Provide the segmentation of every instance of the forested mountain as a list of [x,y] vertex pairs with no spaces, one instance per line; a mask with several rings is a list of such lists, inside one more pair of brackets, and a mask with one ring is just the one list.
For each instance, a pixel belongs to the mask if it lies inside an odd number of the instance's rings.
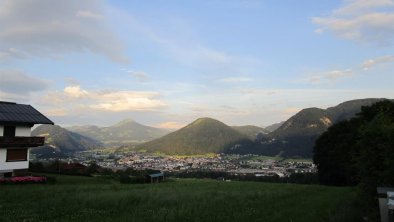
[[284,121],[277,123],[269,125],[269,126],[264,127],[264,129],[270,132],[272,132],[279,128],[281,126],[282,126],[285,121]]
[[46,138],[45,142],[45,146],[37,148],[32,149],[32,153],[42,156],[42,155],[49,156],[53,154],[66,154],[71,153],[77,151],[82,151],[92,149],[101,148],[102,144],[94,139],[81,135],[77,133],[71,132],[57,125],[40,125],[32,131],[32,136],[42,136]]
[[250,139],[254,140],[259,134],[267,134],[271,132],[263,128],[251,125],[246,125],[244,126],[230,126],[234,129],[250,137]]
[[369,106],[384,99],[362,99],[358,100],[348,101],[327,109],[311,108],[303,109],[283,123],[278,129],[269,134],[261,140],[259,148],[256,148],[256,152],[262,153],[266,155],[278,155],[278,154],[286,156],[302,156],[311,157],[312,153],[312,148],[317,138],[331,126],[332,124],[355,117],[356,113],[360,112],[362,106]]
[[200,118],[180,130],[173,132],[161,138],[143,144],[137,147],[145,150],[156,152],[161,152],[169,154],[194,154],[217,153],[222,153],[231,150],[242,149],[242,145],[246,143],[252,143],[248,136],[243,134],[219,121],[209,118]]

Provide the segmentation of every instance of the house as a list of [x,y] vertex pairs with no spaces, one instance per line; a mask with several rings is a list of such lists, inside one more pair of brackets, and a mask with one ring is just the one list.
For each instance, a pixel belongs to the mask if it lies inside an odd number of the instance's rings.
[[150,174],[147,176],[150,181],[150,183],[157,183],[164,182],[164,173],[161,172],[159,173]]
[[0,178],[5,177],[24,175],[27,174],[29,163],[29,150],[30,148],[44,145],[45,137],[31,137],[31,128],[36,124],[54,124],[54,123],[30,105],[19,104],[10,102],[6,102],[0,101]]

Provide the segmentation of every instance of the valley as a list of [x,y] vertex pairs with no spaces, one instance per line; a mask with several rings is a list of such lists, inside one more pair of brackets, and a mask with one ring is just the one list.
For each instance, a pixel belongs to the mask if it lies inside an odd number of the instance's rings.
[[158,153],[151,153],[135,151],[94,150],[92,151],[84,151],[78,152],[71,156],[62,158],[33,158],[32,162],[39,161],[45,163],[58,160],[67,163],[80,163],[88,166],[93,162],[104,168],[115,170],[124,170],[128,168],[139,170],[150,169],[163,172],[170,173],[199,172],[208,172],[225,173],[231,175],[245,175],[259,177],[268,176],[272,176],[284,178],[296,173],[316,173],[316,168],[311,159],[287,159],[280,157],[273,157],[254,155],[247,155],[212,154],[184,156],[167,155]]
[[33,130],[32,135],[47,137],[45,146],[32,151],[38,158],[63,157],[69,156],[76,152],[103,149],[111,147],[132,151],[144,150],[149,153],[161,153],[169,155],[202,155],[211,153],[218,154],[251,155],[276,156],[288,158],[311,158],[315,140],[332,125],[338,122],[352,118],[360,111],[362,106],[367,106],[383,99],[358,99],[344,102],[336,106],[325,109],[315,108],[307,108],[300,111],[286,121],[263,128],[252,125],[240,126],[230,126],[218,120],[206,117],[198,119],[178,130],[172,131],[146,126],[128,118],[109,127],[101,127],[89,125],[64,128],[57,126],[40,126]]

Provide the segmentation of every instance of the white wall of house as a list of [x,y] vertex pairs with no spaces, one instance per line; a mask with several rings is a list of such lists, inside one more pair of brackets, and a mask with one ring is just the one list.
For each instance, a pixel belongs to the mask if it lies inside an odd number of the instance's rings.
[[28,169],[29,165],[29,160],[30,152],[28,149],[28,156],[27,161],[10,162],[6,162],[7,150],[4,148],[0,148],[0,173],[8,172],[12,172],[13,170],[22,169]]
[[15,136],[19,137],[18,136],[30,137],[31,135],[31,128],[27,126],[16,126],[16,129]]
[[[27,126],[16,126],[15,132],[15,136],[28,137],[32,136],[31,135],[31,127]],[[4,126],[2,125],[0,125],[0,136],[3,136],[4,134]]]
[[[0,173],[11,172],[14,170],[23,169],[28,169],[30,152],[28,152],[27,161],[7,162],[6,163],[7,149],[5,148],[1,148],[0,146]],[[30,137],[31,135],[31,128],[28,126],[16,126],[15,132],[15,136],[18,137]],[[0,136],[4,136],[4,126],[0,126]]]

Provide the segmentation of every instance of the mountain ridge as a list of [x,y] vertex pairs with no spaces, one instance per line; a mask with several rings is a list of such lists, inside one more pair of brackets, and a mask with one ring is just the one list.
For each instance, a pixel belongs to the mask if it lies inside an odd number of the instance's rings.
[[345,101],[335,106],[324,109],[314,107],[301,110],[287,120],[277,129],[260,140],[260,144],[259,149],[262,150],[262,154],[267,155],[276,155],[301,156],[310,157],[312,154],[312,150],[316,139],[332,125],[338,122],[352,118],[360,111],[362,106],[369,106],[379,101],[384,100],[384,98],[368,98],[364,99],[360,99]]
[[93,149],[102,148],[103,145],[100,142],[93,139],[68,130],[57,125],[40,125],[33,130],[31,134],[33,136],[42,136],[46,138],[44,146],[32,149],[32,153],[41,156],[52,156],[55,154],[60,154],[62,155],[79,151],[83,151]]
[[185,155],[194,154],[217,153],[225,152],[230,149],[236,149],[237,145],[242,146],[239,144],[246,142],[251,142],[248,136],[241,133],[227,125],[215,119],[204,117],[196,120],[184,127],[167,135],[152,141],[140,145],[138,148],[156,152],[161,152],[169,154],[187,154]]
[[124,145],[137,144],[149,141],[158,138],[167,134],[171,131],[169,130],[163,129],[147,126],[139,123],[132,119],[125,119],[111,126],[103,127],[99,127],[94,125],[74,126],[68,128],[69,131],[75,132],[88,137],[93,138],[101,142],[106,145],[111,146],[117,146]]

